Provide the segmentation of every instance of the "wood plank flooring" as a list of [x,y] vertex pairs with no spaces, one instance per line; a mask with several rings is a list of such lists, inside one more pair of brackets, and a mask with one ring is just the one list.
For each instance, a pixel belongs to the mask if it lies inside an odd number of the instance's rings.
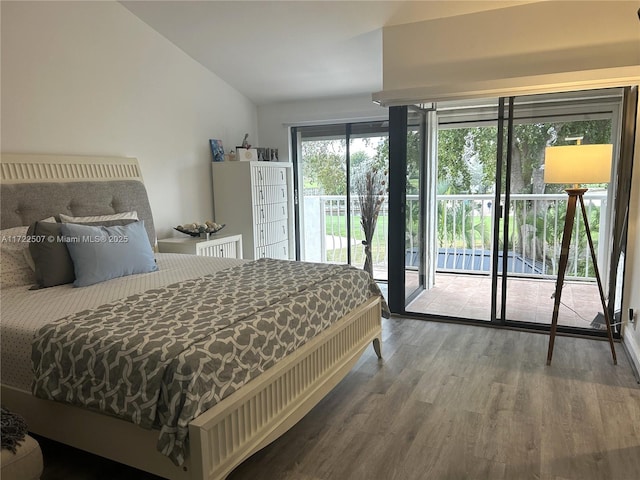
[[[244,462],[229,476],[229,480],[344,480],[441,480],[474,479],[501,480],[629,480],[640,479],[640,390],[621,345],[617,344],[619,365],[613,366],[607,342],[558,336],[552,366],[545,366],[548,335],[406,319],[384,320],[383,359],[379,363],[371,347],[352,371],[314,410],[282,437]],[[41,439],[45,458],[44,480],[117,479],[152,480],[156,477]]]

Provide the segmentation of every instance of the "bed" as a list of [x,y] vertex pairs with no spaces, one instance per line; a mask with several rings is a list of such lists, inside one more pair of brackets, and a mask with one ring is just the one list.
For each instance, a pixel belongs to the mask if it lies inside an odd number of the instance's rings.
[[[353,298],[328,310],[316,306],[318,297],[339,298],[337,286],[326,282],[328,267],[285,262],[268,265],[269,261],[248,262],[170,254],[155,254],[158,270],[121,277],[79,288],[63,285],[32,291],[16,286],[2,289],[2,406],[24,415],[32,432],[169,479],[223,479],[248,456],[275,440],[295,424],[346,375],[370,343],[381,359],[381,317],[383,302],[372,281]],[[187,423],[178,423],[188,439],[176,449],[158,452],[164,426],[150,424],[147,410],[134,409],[134,423],[107,405],[118,403],[110,397],[104,410],[92,407],[94,399],[76,393],[74,399],[89,402],[89,408],[35,397],[28,387],[31,362],[24,359],[26,346],[16,347],[19,337],[30,339],[38,332],[32,344],[35,369],[35,390],[57,390],[47,369],[61,354],[43,340],[54,332],[76,330],[102,312],[113,312],[116,304],[122,313],[118,318],[127,329],[126,320],[141,315],[155,323],[159,316],[140,307],[146,304],[151,311],[169,292],[178,299],[177,305],[193,304],[205,320],[211,311],[196,301],[205,290],[215,292],[216,314],[226,309],[231,319],[246,302],[221,293],[224,285],[250,284],[254,278],[273,288],[252,289],[269,307],[252,308],[231,328],[241,338],[257,339],[256,324],[271,332],[266,320],[270,308],[276,317],[293,323],[291,311],[307,319],[310,325],[296,320],[295,331],[309,330],[311,337],[287,340],[291,335],[271,333],[262,336],[272,338],[280,348],[268,348],[267,339],[252,358],[260,358],[259,363],[247,362],[242,355],[223,355],[225,363],[249,363],[256,368],[225,384],[222,380],[199,405],[207,408],[193,409]],[[0,169],[2,181],[1,230],[24,226],[60,213],[78,216],[115,214],[136,211],[150,245],[155,243],[153,219],[137,160],[126,158],[3,154]],[[347,268],[330,267],[348,279],[340,282],[357,282],[360,276]],[[162,385],[160,399],[173,388],[181,394],[180,408],[190,403],[179,387]],[[220,345],[207,341],[204,356],[218,351]],[[271,282],[274,277],[296,278],[283,286]],[[93,367],[67,367],[74,371],[93,371]],[[267,267],[281,269],[276,276]],[[109,335],[119,330],[108,325]],[[305,305],[307,295],[316,295]],[[191,345],[200,346],[200,336]],[[151,322],[150,332],[159,327]],[[300,287],[304,279],[310,285]],[[200,378],[198,371],[190,378]]]

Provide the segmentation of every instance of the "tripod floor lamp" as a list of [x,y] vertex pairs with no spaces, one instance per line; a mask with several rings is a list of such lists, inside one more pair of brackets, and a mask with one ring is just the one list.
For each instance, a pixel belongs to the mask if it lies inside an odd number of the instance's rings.
[[569,257],[569,252],[577,205],[579,202],[581,210],[589,246],[605,320],[607,333],[614,364],[618,364],[612,334],[611,320],[606,303],[584,202],[583,197],[588,188],[579,188],[579,184],[605,183],[609,182],[612,158],[612,145],[581,145],[581,137],[573,139],[579,141],[577,145],[551,147],[546,147],[545,154],[544,179],[545,183],[564,184],[573,184],[573,188],[566,189],[568,200],[561,247],[554,301],[554,305],[546,364],[550,366],[552,357],[557,327],[562,290]]

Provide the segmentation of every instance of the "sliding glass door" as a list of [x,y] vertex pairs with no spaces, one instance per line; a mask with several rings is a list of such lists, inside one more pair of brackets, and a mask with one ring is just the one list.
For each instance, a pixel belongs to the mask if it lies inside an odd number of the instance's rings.
[[[547,146],[571,145],[580,136],[583,143],[613,143],[615,159],[620,136],[622,89],[605,90],[440,103],[431,107],[428,116],[422,106],[392,107],[390,112],[391,168],[390,216],[402,216],[395,224],[396,230],[402,224],[402,234],[389,237],[390,257],[403,266],[403,272],[395,277],[401,288],[390,281],[391,310],[398,312],[547,329],[552,317],[553,300],[567,196],[563,185],[544,184],[544,153]],[[582,219],[577,217],[573,233],[572,247],[558,324],[568,331],[597,332],[602,329],[603,314]],[[609,260],[611,256],[611,220],[614,210],[611,184],[590,185],[585,200],[603,282],[608,285]],[[413,144],[421,145],[416,154],[412,152]],[[430,144],[426,141],[431,130],[433,140]]]
[[371,271],[376,280],[387,280],[388,182],[388,121],[383,121],[294,127],[292,132],[296,178],[295,194],[298,201],[296,220],[299,226],[297,230],[298,259],[306,261],[351,264]]
[[[484,321],[492,321],[492,283],[495,213],[497,134],[497,100],[474,103],[473,114],[469,114],[469,105],[451,105],[445,118],[434,104],[411,106],[407,108],[406,163],[397,169],[405,172],[406,180],[404,206],[406,227],[403,247],[405,254],[405,311],[411,313],[427,313],[433,316],[456,316],[464,313],[467,318]],[[397,165],[395,159],[392,163],[392,174]]]

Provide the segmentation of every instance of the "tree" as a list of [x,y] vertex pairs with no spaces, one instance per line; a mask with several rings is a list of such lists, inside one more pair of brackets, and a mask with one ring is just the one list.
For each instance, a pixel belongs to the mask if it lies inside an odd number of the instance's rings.
[[[544,157],[545,147],[552,145],[568,145],[574,142],[566,138],[582,135],[584,144],[611,143],[611,122],[607,120],[582,121],[543,123],[522,123],[514,125],[511,155],[510,183],[511,193],[533,194],[562,192],[564,185],[544,184]],[[456,194],[493,191],[496,177],[497,143],[497,127],[466,127],[454,129],[440,129],[438,137],[438,183],[447,187],[446,193]],[[539,208],[535,216],[531,208],[525,209],[522,202],[510,211],[512,237],[506,240],[511,248],[523,251],[536,252],[536,258],[543,258],[544,245],[556,239],[543,239],[545,207]],[[470,229],[475,229],[475,225],[465,225],[466,238],[471,238]],[[549,257],[544,260],[549,263],[553,263],[554,259]],[[478,181],[480,168],[482,172],[482,180]]]
[[303,177],[305,180],[305,186],[315,186],[322,189],[323,194],[328,195],[342,195],[346,194],[346,173],[345,140],[318,140],[302,142],[303,172]]
[[357,175],[360,171],[365,170],[375,165],[370,156],[364,151],[360,150],[355,152],[350,152],[350,165],[352,176]]

